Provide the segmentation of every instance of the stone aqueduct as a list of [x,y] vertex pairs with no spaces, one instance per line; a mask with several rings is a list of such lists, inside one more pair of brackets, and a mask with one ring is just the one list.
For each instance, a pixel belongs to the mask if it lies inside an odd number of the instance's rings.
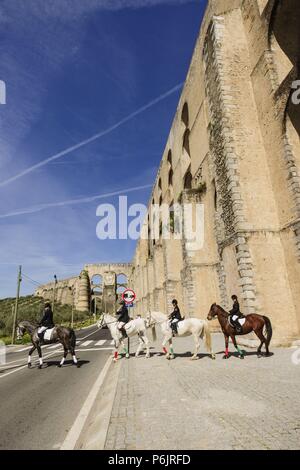
[[116,289],[116,273],[125,273],[137,294],[136,313],[142,313],[149,309],[168,311],[173,296],[178,298],[185,315],[205,317],[211,304],[216,301],[228,309],[231,293],[239,295],[243,312],[266,314],[271,318],[274,329],[274,338],[283,344],[300,335],[300,105],[293,100],[293,86],[300,78],[300,0],[209,0],[186,80],[150,199],[145,230],[151,231],[151,204],[169,204],[171,214],[175,202],[202,203],[205,209],[205,227],[204,248],[193,253],[188,253],[186,240],[165,240],[160,236],[155,240],[140,239],[131,265],[87,265],[79,278],[67,280],[60,284],[62,300],[70,302],[72,289],[75,289],[75,302],[78,309],[86,309],[92,300],[91,281],[94,274],[102,273],[104,277],[103,299],[112,307],[111,299]]
[[47,299],[52,299],[55,286],[55,300],[63,304],[73,305],[76,310],[81,311],[89,311],[93,312],[103,310],[111,313],[115,312],[117,302],[123,289],[127,287],[132,268],[131,264],[122,263],[116,264],[101,263],[99,264],[88,264],[84,266],[79,276],[59,281],[55,285],[54,282],[42,286],[36,290],[35,294]]

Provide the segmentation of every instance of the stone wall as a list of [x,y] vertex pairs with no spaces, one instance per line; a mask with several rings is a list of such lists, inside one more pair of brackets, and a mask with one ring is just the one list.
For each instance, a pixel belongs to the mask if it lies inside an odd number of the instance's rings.
[[204,243],[203,248],[191,253],[184,237],[180,242],[171,235],[171,240],[139,240],[134,258],[131,285],[138,291],[137,312],[143,314],[150,308],[169,311],[171,298],[177,297],[185,315],[205,317],[212,303],[217,302],[229,309],[232,294],[238,294],[243,312],[266,314],[272,319],[275,341],[287,342],[300,335],[300,222],[299,218],[300,180],[299,107],[293,105],[291,99],[291,84],[299,75],[298,67],[300,51],[298,27],[300,19],[300,3],[295,0],[210,0],[207,8],[184,87],[149,202],[149,214],[144,233],[151,232],[151,204],[185,202],[192,204],[203,203],[205,212]]

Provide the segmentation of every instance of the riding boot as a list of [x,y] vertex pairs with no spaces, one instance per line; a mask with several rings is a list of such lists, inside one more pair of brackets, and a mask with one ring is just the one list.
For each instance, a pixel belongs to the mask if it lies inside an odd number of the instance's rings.
[[127,334],[124,326],[123,328],[122,326],[121,331],[124,339],[127,338]]
[[240,334],[242,332],[242,328],[239,322],[238,321],[237,319],[235,322],[234,320],[234,327],[237,334]]
[[44,332],[40,333],[38,333],[38,336],[41,344],[43,341]]

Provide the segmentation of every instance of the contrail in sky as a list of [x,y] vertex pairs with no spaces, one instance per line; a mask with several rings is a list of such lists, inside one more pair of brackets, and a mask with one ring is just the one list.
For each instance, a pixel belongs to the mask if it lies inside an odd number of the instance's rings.
[[130,114],[113,125],[102,131],[66,149],[39,162],[9,178],[1,182],[0,183],[0,187],[5,186],[15,181],[24,176],[29,174],[35,170],[44,166],[53,161],[63,157],[68,154],[86,145],[107,135],[135,117],[139,115],[153,106],[158,103],[165,99],[177,91],[183,86],[183,82],[175,86],[166,92],[162,94],[148,103]]
[[0,219],[4,219],[10,217],[28,214],[32,214],[38,212],[51,208],[60,207],[79,204],[92,202],[97,200],[106,198],[114,196],[128,193],[150,188],[154,185],[150,185],[139,186],[130,188],[108,193],[92,196],[51,203],[47,203],[33,206],[27,208],[23,208],[4,214],[0,214]]

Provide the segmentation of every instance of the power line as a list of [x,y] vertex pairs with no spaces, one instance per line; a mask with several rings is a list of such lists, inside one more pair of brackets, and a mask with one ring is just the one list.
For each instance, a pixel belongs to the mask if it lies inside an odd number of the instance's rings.
[[27,275],[23,273],[23,277],[24,277],[33,283],[40,287],[42,287],[43,284],[33,279]]

